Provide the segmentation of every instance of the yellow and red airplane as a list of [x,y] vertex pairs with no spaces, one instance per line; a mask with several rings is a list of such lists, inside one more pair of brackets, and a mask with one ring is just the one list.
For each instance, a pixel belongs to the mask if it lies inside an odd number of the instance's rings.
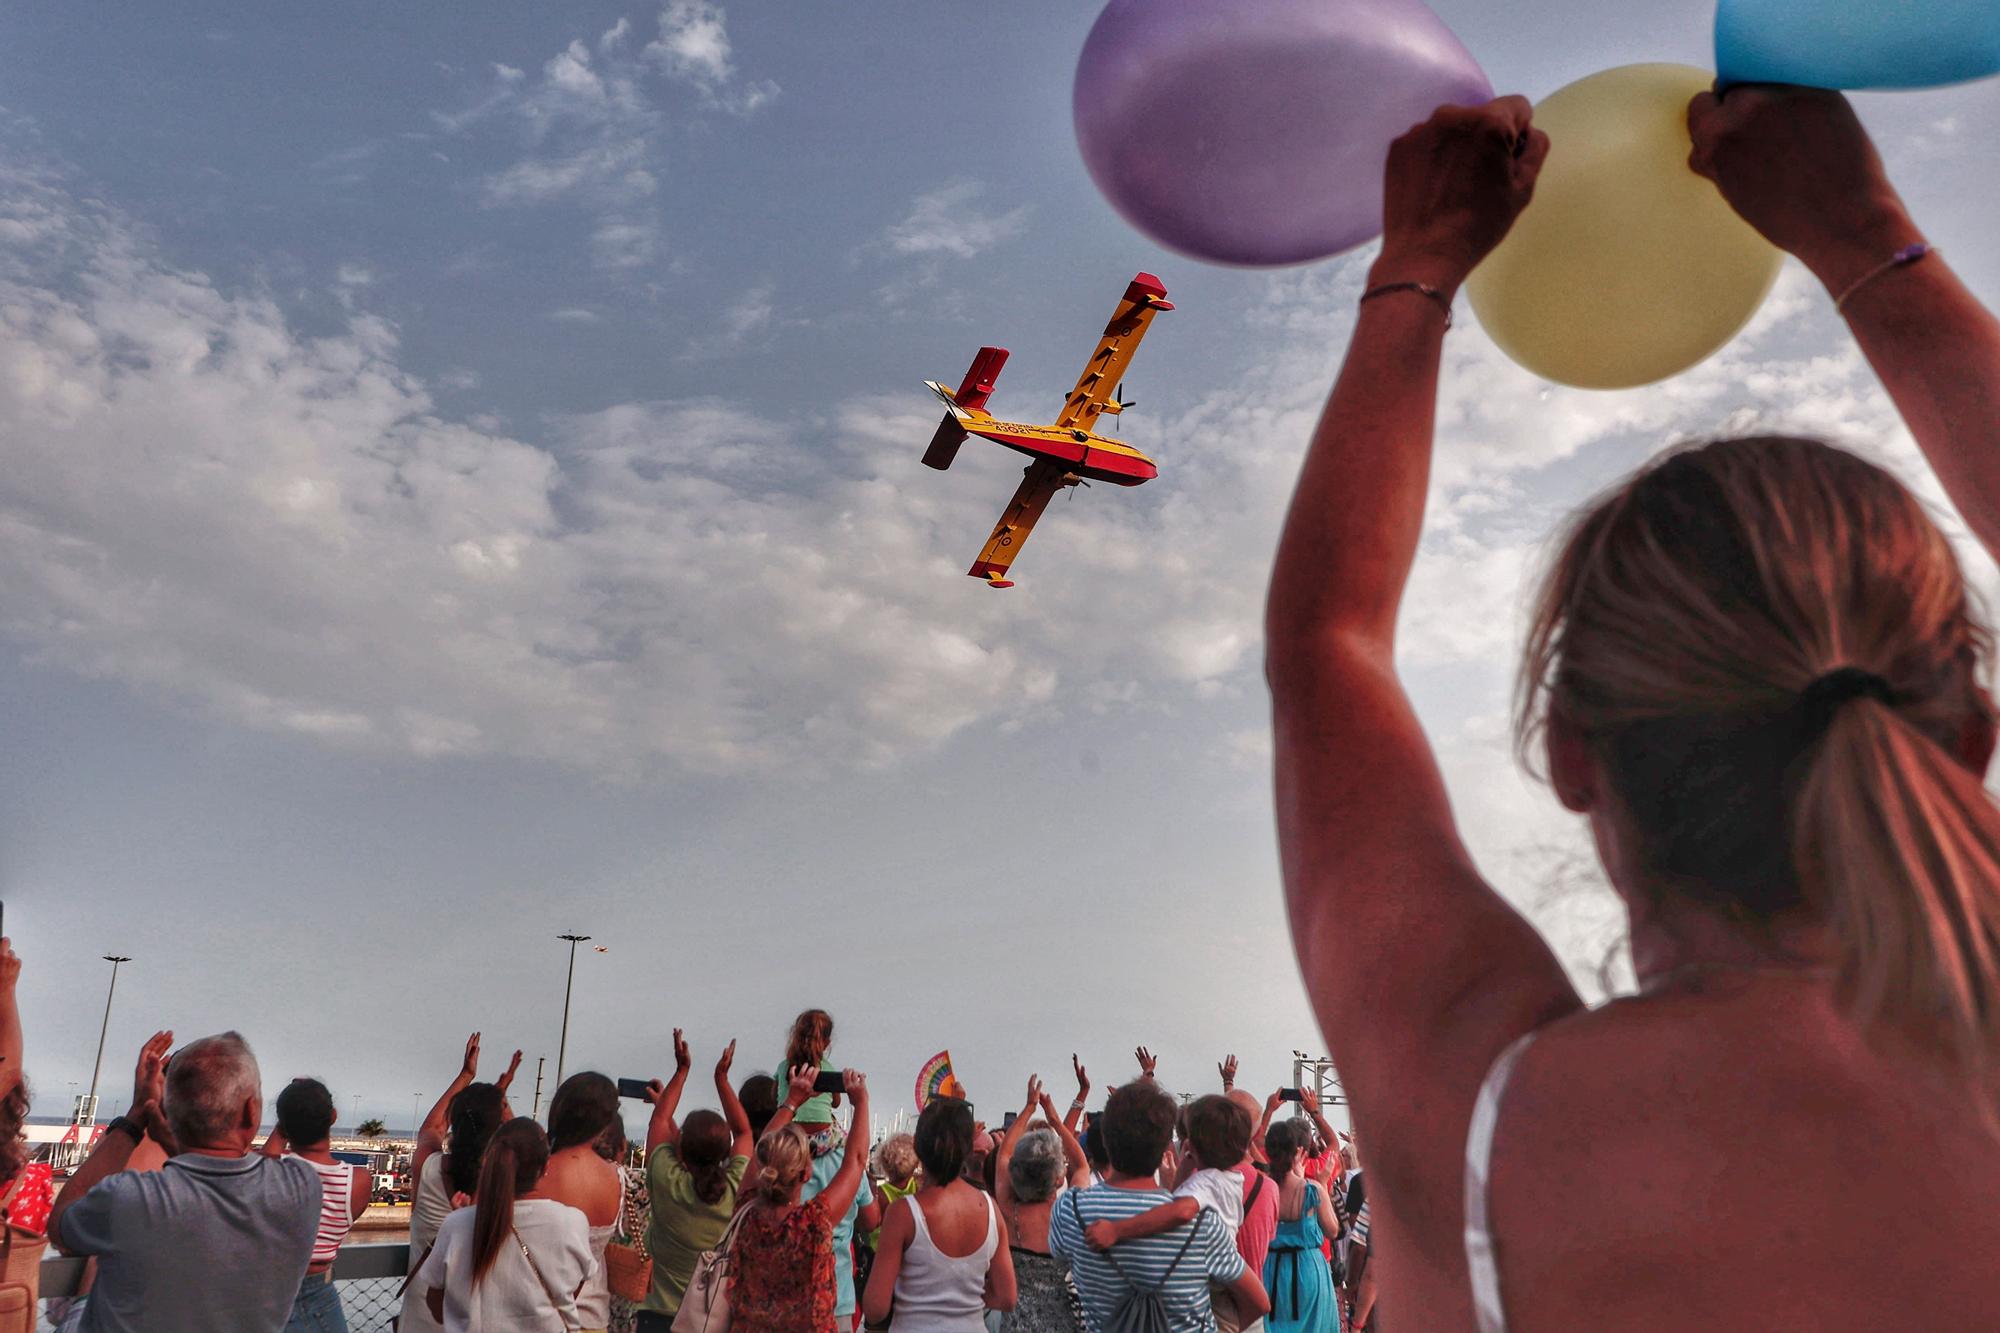
[[1033,458],[1022,483],[969,573],[996,589],[1014,586],[1005,575],[1055,493],[1088,480],[1135,487],[1159,475],[1154,461],[1122,441],[1096,434],[1093,429],[1101,415],[1116,415],[1132,404],[1119,401],[1116,391],[1156,312],[1174,310],[1158,277],[1140,272],[1129,285],[1095,352],[1054,425],[1033,425],[996,419],[985,408],[1009,353],[1001,348],[982,348],[956,393],[937,382],[926,382],[949,409],[921,460],[937,470],[949,469],[965,439],[975,434]]

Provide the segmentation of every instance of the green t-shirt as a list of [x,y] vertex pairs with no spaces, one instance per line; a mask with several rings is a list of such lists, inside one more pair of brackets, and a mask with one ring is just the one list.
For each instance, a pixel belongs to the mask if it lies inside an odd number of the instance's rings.
[[654,1151],[647,1162],[651,1217],[645,1240],[652,1262],[652,1288],[641,1309],[664,1315],[677,1314],[700,1255],[718,1244],[736,1207],[738,1191],[750,1161],[746,1156],[732,1157],[726,1170],[727,1188],[720,1199],[710,1204],[696,1197],[693,1176],[681,1161],[675,1146],[667,1143]]
[[[907,1184],[900,1187],[890,1181],[884,1181],[877,1196],[882,1206],[881,1213],[884,1219],[895,1202],[912,1196],[920,1190],[922,1182],[919,1174],[913,1174]],[[878,1226],[865,1240],[870,1249],[879,1249],[882,1228]]]
[[[825,1126],[834,1122],[833,1093],[819,1093],[807,1100],[795,1114],[793,1123],[803,1127]],[[781,1106],[787,1091],[789,1069],[781,1059],[779,1067],[780,1071],[776,1076]],[[822,1057],[819,1067],[820,1072],[840,1072],[828,1057]]]

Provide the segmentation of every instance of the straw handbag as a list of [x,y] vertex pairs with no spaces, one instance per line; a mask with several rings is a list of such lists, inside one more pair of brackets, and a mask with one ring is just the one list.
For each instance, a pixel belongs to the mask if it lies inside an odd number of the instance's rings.
[[40,1266],[48,1245],[47,1237],[12,1223],[10,1215],[26,1174],[20,1171],[0,1200],[0,1333],[34,1333],[37,1317]]
[[645,1246],[642,1225],[631,1187],[622,1185],[620,1228],[628,1240],[613,1241],[607,1245],[604,1257],[608,1286],[612,1295],[635,1305],[643,1303],[651,1295],[652,1267],[650,1256]]

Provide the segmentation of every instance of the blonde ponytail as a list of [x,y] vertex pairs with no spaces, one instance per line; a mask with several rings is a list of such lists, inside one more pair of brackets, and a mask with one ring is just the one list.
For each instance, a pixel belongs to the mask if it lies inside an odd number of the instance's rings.
[[756,1150],[759,1169],[756,1187],[757,1196],[770,1206],[779,1207],[788,1203],[811,1174],[811,1155],[809,1143],[802,1131],[791,1125],[773,1133],[768,1133],[758,1142]]
[[2000,1047],[2000,812],[1974,771],[1884,703],[1862,698],[1834,715],[1797,788],[1793,844],[1800,881],[1835,935],[1839,956],[1839,993],[1859,1022],[1887,1025],[1921,1040],[1942,1036],[1942,1053],[1953,1067],[1983,1082]]
[[1981,779],[1994,736],[1994,706],[1981,682],[1991,668],[1992,639],[1974,614],[1953,549],[1911,492],[1881,468],[1816,440],[1764,438],[1720,442],[1668,453],[1580,515],[1549,572],[1531,625],[1517,699],[1516,741],[1526,757],[1538,741],[1579,743],[1598,769],[1631,843],[1627,892],[1703,907],[1754,935],[1794,923],[1821,925],[1832,938],[1840,994],[1857,1021],[1897,1028],[1955,1073],[1984,1084],[2000,1063],[2000,816]]

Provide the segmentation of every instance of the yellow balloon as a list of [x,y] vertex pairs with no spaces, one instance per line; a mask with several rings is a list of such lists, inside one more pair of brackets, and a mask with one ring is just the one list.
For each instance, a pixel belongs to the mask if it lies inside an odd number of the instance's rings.
[[1693,97],[1713,84],[1713,74],[1683,65],[1647,64],[1615,68],[1570,85],[1537,106],[1534,123],[1551,137],[1551,152],[1532,203],[1506,240],[1467,282],[1471,303],[1487,333],[1515,361],[1548,380],[1593,390],[1636,387],[1677,375],[1711,356],[1739,333],[1766,299],[1780,271],[1783,256],[1734,213],[1712,183],[1691,171],[1687,108]]

